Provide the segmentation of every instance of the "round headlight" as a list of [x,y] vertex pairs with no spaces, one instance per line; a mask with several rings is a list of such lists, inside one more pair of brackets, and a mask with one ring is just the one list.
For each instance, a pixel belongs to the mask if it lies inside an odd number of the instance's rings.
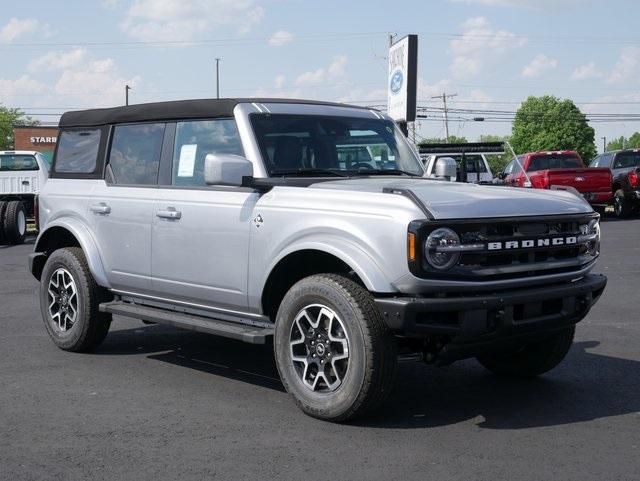
[[595,235],[595,239],[589,242],[587,246],[587,249],[590,255],[595,256],[599,255],[600,243],[600,236],[601,236],[599,223],[599,219],[594,219],[589,222],[587,227],[588,235]]
[[458,235],[452,230],[448,228],[439,228],[430,233],[426,241],[424,251],[426,259],[430,266],[438,270],[447,270],[456,264],[460,257],[460,251],[448,251],[449,248],[460,246],[460,240]]

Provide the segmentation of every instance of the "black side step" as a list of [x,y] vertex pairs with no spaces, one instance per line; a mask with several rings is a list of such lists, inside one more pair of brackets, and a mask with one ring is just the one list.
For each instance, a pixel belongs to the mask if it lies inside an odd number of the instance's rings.
[[117,301],[112,302],[102,303],[99,307],[100,311],[156,323],[171,325],[177,327],[220,336],[255,344],[262,344],[266,343],[266,338],[274,334],[274,327],[259,327],[214,319],[153,307]]

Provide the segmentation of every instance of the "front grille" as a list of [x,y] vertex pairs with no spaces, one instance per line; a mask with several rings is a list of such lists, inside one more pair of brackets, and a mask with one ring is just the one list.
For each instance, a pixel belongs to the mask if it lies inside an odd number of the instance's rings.
[[[461,280],[496,280],[518,278],[579,271],[596,258],[589,251],[586,243],[571,245],[555,245],[521,248],[490,250],[483,250],[479,252],[463,252],[457,265],[445,272],[438,272],[431,268],[424,258],[419,260],[424,277],[437,277]],[[465,222],[459,221],[435,221],[422,224],[419,230],[420,239],[425,240],[431,231],[439,227],[448,227],[456,231],[462,244],[506,243],[510,241],[519,241],[531,239],[576,236],[583,234],[582,228],[594,218],[594,214],[548,218],[485,219]]]

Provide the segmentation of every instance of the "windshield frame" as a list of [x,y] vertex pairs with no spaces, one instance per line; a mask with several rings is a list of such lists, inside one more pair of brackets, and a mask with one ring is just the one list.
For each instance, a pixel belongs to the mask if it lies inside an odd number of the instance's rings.
[[[395,161],[391,161],[388,174],[373,166],[369,169],[326,168],[327,174],[323,173],[322,169],[310,168],[300,168],[300,174],[294,172],[282,174],[274,174],[273,170],[284,170],[271,167],[271,162],[264,143],[264,136],[256,125],[256,118],[267,115],[288,117],[320,117],[327,120],[353,119],[359,122],[380,122],[392,127],[394,132],[388,131],[395,142],[395,156],[402,155],[403,163],[409,164],[411,170],[407,169],[406,175],[419,176],[424,176],[424,166],[417,152],[392,119],[377,112],[365,109],[344,107],[328,107],[320,105],[306,105],[307,109],[291,108],[284,111],[272,112],[250,111],[246,112],[247,125],[251,130],[254,145],[250,146],[249,151],[254,147],[262,161],[263,175],[258,172],[256,177],[272,178],[302,175],[310,176],[308,170],[314,170],[313,175],[319,177],[340,178],[334,173],[338,172],[345,177],[361,177],[387,175],[393,176],[404,175],[403,166],[399,166]],[[337,147],[341,146],[340,140],[332,144]],[[357,146],[361,146],[364,142],[358,142]],[[270,107],[277,104],[266,104]],[[348,129],[353,132],[358,129]],[[379,161],[372,159],[374,163]]]

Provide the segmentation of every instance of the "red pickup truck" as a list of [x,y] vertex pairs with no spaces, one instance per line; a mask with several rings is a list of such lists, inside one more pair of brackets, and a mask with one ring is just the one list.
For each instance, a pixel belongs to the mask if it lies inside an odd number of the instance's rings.
[[[519,164],[515,159],[508,164],[500,175],[506,185],[547,189],[556,189],[575,190],[580,194],[593,206],[596,211],[603,212],[605,207],[612,202],[612,175],[610,169],[604,168],[587,168],[577,152],[568,150],[560,151],[538,152],[524,154],[518,157]],[[522,167],[526,173],[522,172]]]

